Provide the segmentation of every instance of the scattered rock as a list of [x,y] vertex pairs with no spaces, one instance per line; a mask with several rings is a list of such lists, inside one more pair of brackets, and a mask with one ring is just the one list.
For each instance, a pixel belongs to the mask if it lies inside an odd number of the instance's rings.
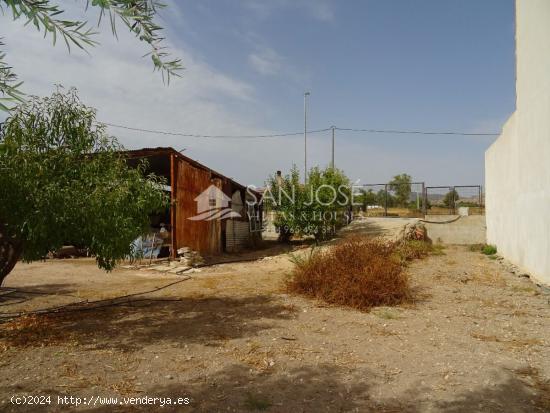
[[199,266],[204,264],[205,262],[203,258],[198,251],[194,251],[187,247],[184,247],[177,250],[179,258],[180,258],[179,263],[184,266],[193,267]]
[[413,222],[411,223],[407,223],[399,233],[397,239],[406,241],[411,240],[421,240],[428,241],[427,230],[425,225],[419,222]]
[[472,280],[472,279],[469,275],[465,274],[463,274],[458,276],[457,275],[457,280],[460,282],[465,284]]

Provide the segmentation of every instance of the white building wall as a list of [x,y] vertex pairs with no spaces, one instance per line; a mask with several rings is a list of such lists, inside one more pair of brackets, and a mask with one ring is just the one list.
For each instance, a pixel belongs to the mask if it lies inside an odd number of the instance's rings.
[[487,241],[497,246],[499,253],[543,282],[550,284],[550,8],[550,0],[516,0],[516,46],[517,68],[516,95],[517,109],[504,126],[502,134],[485,153]]

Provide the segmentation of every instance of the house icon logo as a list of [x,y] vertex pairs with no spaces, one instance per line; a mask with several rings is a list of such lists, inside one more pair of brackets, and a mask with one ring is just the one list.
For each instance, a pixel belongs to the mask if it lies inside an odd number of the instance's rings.
[[197,203],[197,216],[189,217],[188,220],[199,221],[203,220],[207,221],[216,220],[221,220],[229,218],[239,218],[242,216],[232,209],[229,205],[231,198],[226,195],[223,191],[214,185],[210,185],[207,189],[200,194],[194,199]]

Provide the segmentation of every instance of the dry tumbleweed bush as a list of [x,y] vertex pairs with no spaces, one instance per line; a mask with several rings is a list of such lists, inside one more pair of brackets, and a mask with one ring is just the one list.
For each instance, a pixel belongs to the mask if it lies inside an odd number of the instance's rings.
[[290,291],[311,297],[321,299],[329,303],[347,306],[363,310],[382,305],[396,305],[409,300],[412,296],[408,277],[403,270],[402,262],[398,245],[380,240],[354,237],[345,240],[339,244],[324,251],[317,252],[313,249],[307,257],[294,257],[295,267],[292,276],[287,285]]

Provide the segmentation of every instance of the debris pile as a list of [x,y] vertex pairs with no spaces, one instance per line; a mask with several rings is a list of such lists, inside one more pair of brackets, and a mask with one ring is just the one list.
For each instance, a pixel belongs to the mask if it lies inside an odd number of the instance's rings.
[[152,260],[145,264],[137,263],[133,263],[130,265],[122,265],[121,267],[125,269],[137,269],[145,271],[151,270],[165,273],[176,274],[176,275],[193,273],[202,271],[198,267],[203,266],[206,262],[199,252],[195,251],[188,247],[184,247],[177,250],[178,259],[176,260],[165,259],[152,261]]
[[63,246],[58,249],[54,251],[49,252],[47,255],[48,258],[54,258],[59,259],[72,258],[85,257],[89,255],[87,249],[74,247],[76,246],[68,245],[70,246]]
[[415,223],[410,223],[406,224],[400,232],[398,236],[398,240],[401,241],[417,240],[420,241],[429,241],[427,230],[424,224],[417,222],[413,222]]
[[180,260],[179,263],[184,266],[191,267],[195,267],[203,265],[205,262],[202,256],[196,251],[191,250],[189,247],[184,247],[177,250],[178,256]]

